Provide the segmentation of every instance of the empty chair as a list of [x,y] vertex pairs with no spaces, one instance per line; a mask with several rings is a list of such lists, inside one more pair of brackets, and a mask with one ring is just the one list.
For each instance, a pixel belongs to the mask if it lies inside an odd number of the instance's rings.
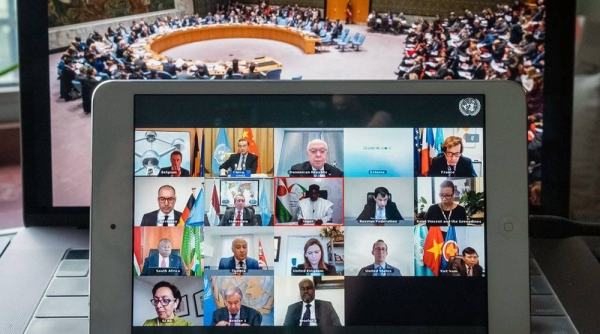
[[332,35],[328,34],[326,34],[326,36],[321,39],[321,48],[325,48],[332,44]]
[[342,33],[339,37],[340,38],[334,38],[333,41],[334,43],[338,44],[338,42],[343,41],[348,35],[349,37],[349,28],[345,28]]
[[337,46],[340,47],[341,45],[341,50],[339,51],[343,52],[345,51],[345,47],[349,44],[350,36],[348,33],[342,41],[337,42]]
[[157,76],[161,79],[174,79],[178,78],[176,76],[172,76],[170,73],[163,71],[157,71]]
[[361,35],[358,41],[353,43],[353,48],[354,46],[356,47],[356,51],[359,51],[359,47],[363,44],[366,37],[366,35]]
[[359,32],[356,32],[354,36],[350,39],[349,43],[353,45],[354,45],[356,41],[357,43],[360,37],[361,36]]
[[266,73],[262,72],[261,73],[265,79],[270,80],[280,80],[280,78],[282,70],[281,68],[277,68],[279,69],[274,69],[270,70],[267,72]]
[[98,72],[97,74],[101,79],[100,81],[110,80],[111,79],[109,75],[103,72]]

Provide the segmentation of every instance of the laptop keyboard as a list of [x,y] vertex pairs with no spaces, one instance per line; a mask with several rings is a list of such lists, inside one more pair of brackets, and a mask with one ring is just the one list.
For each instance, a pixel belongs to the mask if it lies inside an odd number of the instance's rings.
[[69,250],[65,255],[47,289],[25,333],[32,334],[72,333],[77,334],[89,332],[89,250]]
[[536,334],[539,333],[549,333],[574,334],[578,333],[570,318],[563,307],[546,278],[539,267],[535,259],[530,258],[530,283],[531,305],[531,332]]
[[[59,265],[54,277],[50,283],[25,333],[32,334],[72,333],[76,334],[89,332],[89,250],[69,250]],[[530,258],[531,327],[531,333],[548,333],[577,334],[578,332],[535,260]]]

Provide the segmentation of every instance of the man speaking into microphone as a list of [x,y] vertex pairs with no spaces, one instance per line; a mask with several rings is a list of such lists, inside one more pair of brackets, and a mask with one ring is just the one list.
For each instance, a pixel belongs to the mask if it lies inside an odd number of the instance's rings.
[[258,156],[248,152],[249,148],[249,142],[245,139],[239,139],[238,142],[238,153],[231,154],[225,162],[219,166],[219,170],[225,169],[242,170],[250,170],[252,174],[256,173],[258,166]]
[[159,177],[189,177],[190,175],[189,171],[181,167],[182,159],[182,155],[180,151],[173,151],[170,156],[171,166],[169,167],[161,168],[158,174]]
[[299,284],[299,289],[301,301],[292,304],[288,307],[283,325],[286,326],[341,326],[340,319],[331,302],[317,299],[315,299],[315,290],[313,281],[309,279],[303,279]]

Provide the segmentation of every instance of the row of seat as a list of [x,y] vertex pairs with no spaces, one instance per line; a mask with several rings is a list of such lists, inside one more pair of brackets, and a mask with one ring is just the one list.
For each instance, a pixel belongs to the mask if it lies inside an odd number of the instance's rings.
[[344,29],[340,38],[333,39],[333,42],[336,43],[338,50],[341,46],[341,52],[345,52],[345,47],[349,45],[354,49],[355,47],[355,51],[359,51],[359,47],[363,44],[366,37],[366,35],[362,35],[357,31],[352,39],[350,37],[349,28]]

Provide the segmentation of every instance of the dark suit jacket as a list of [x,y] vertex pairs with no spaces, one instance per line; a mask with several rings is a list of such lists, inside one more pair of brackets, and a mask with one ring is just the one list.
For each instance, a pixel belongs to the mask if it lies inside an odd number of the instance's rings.
[[[156,255],[154,256],[150,256],[145,259],[141,275],[144,276],[149,274],[149,268],[159,268],[159,261],[160,255]],[[169,257],[169,268],[175,268],[180,270],[178,276],[186,276],[185,268],[183,263],[181,257],[171,254]]]
[[[290,176],[297,177],[313,177],[312,173],[303,174],[305,173],[292,173],[295,172],[312,172],[312,167],[309,161],[305,161],[307,162],[300,163],[292,166]],[[338,168],[333,166],[326,163],[324,166],[324,168],[327,177],[343,177],[343,172]]]
[[[341,326],[341,323],[337,314],[331,302],[316,299],[314,300],[315,310],[315,317],[316,317],[318,326]],[[303,302],[301,301],[296,303],[289,305],[286,314],[283,326],[299,326],[299,323],[302,316],[302,312]]]
[[[256,173],[258,165],[258,157],[252,153],[248,153],[245,162],[246,170],[251,170],[251,173]],[[219,170],[222,169],[227,169],[229,168],[234,169],[234,165],[239,163],[240,158],[240,154],[236,153],[230,155],[228,160],[219,166]]]
[[[236,208],[228,208],[225,212],[218,226],[235,226],[235,214]],[[257,226],[258,222],[254,218],[254,212],[248,208],[244,208],[242,218],[242,226]]]
[[[448,270],[450,271],[449,275],[454,276],[467,276],[467,269],[463,259],[461,258],[457,258],[450,262],[448,266]],[[472,268],[472,276],[474,276],[481,277],[483,272],[483,268],[478,264]]]
[[262,79],[262,78],[261,74],[257,72],[252,72],[254,73],[248,73],[243,75],[243,79],[247,79],[256,80]]
[[[260,313],[252,308],[242,305],[241,306],[239,319],[245,323],[251,326],[261,326],[262,317]],[[215,326],[218,322],[223,321],[229,322],[229,315],[227,307],[223,307],[218,309],[213,312],[212,322],[212,326]]]
[[[335,267],[336,266],[331,265],[326,263],[327,268],[328,269],[324,270],[323,275],[328,276],[333,276],[337,275],[337,271]],[[292,272],[292,276],[304,276],[307,274],[305,273],[294,273],[293,269]],[[294,269],[298,269],[303,270],[304,268],[304,264],[299,264]]]
[[[364,267],[359,271],[358,276],[373,276],[373,271],[375,267],[374,264],[367,265],[369,266]],[[386,263],[386,270],[392,270],[392,272],[388,272],[387,271],[386,276],[402,276],[402,275],[399,269],[392,266]]]
[[[454,177],[478,177],[474,169],[472,161],[468,157],[461,156],[458,161],[455,170]],[[439,154],[437,157],[433,158],[428,175],[429,176],[450,176],[447,174],[448,166],[444,154]]]
[[[146,214],[145,213],[142,219],[141,226],[157,226],[157,217],[159,210],[157,210]],[[180,218],[182,214],[181,212],[174,210],[174,216],[176,223]]]
[[[232,255],[232,257],[226,258],[221,258],[220,261],[218,269],[221,270],[226,270],[235,269],[236,267],[235,259]],[[258,261],[252,258],[248,257],[247,256],[246,261],[247,270],[260,269]]]
[[[167,167],[165,167],[160,169],[158,175],[156,176],[161,177],[170,177],[172,176],[171,171],[171,166]],[[188,177],[190,176],[190,172],[184,168],[180,168],[181,170],[181,177]]]
[[[385,213],[388,220],[404,220],[400,213],[395,202],[388,202],[385,208]],[[376,215],[376,206],[375,201],[371,203],[367,203],[364,207],[363,211],[361,213],[357,218],[357,220],[369,220],[373,219]]]

